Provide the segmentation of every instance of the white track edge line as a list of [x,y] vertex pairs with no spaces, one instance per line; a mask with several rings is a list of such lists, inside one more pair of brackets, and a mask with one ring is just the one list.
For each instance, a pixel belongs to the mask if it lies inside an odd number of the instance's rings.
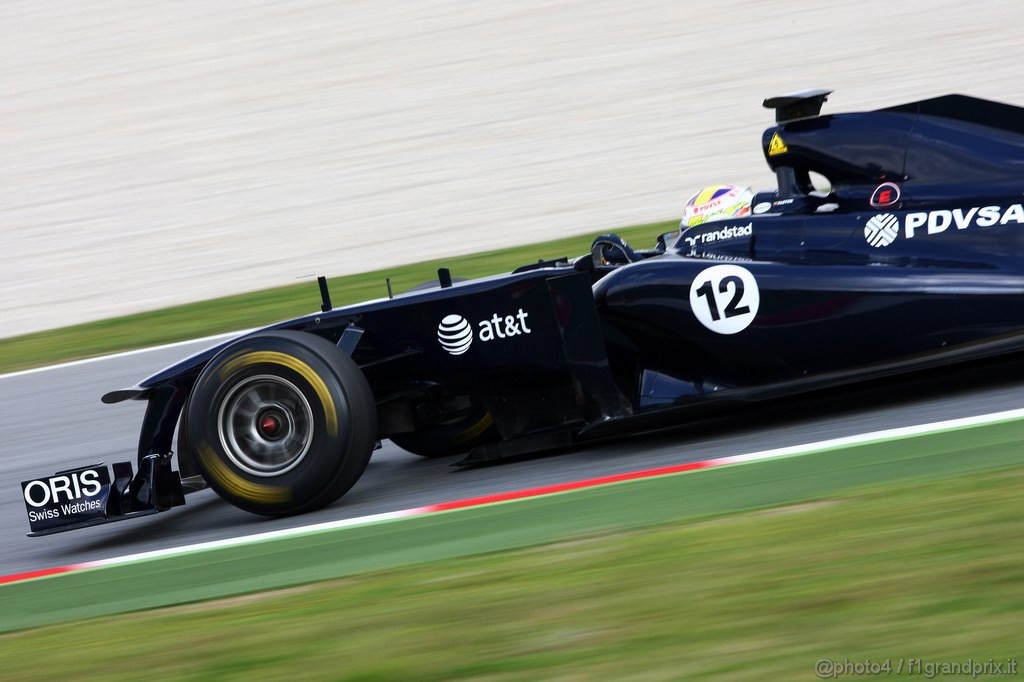
[[1024,418],[1024,408],[1017,409],[903,427],[899,427],[793,446],[788,446],[765,451],[714,458],[710,461],[724,464],[741,463],[764,460],[821,451],[826,451],[893,440],[900,440],[925,435],[947,432],[1017,420]]
[[[709,468],[739,465],[781,458],[828,452],[846,447],[870,444],[1005,422],[1024,418],[1024,408],[917,425],[884,430],[774,449],[707,459],[698,461],[710,464]],[[283,529],[252,535],[241,536],[74,564],[83,569],[105,567],[210,550],[300,536],[394,520],[428,513],[445,513],[474,508],[467,507],[437,512],[430,512],[432,504],[413,508]],[[695,469],[690,471],[669,473],[661,476],[673,476],[699,472],[707,469]],[[486,504],[503,504],[529,498],[518,499]],[[602,485],[616,485],[632,481],[621,481]]]
[[174,555],[187,554],[248,544],[253,544],[278,539],[284,539],[334,530],[385,522],[420,514],[422,508],[414,508],[325,522],[303,526],[217,540],[156,550],[92,561],[81,562],[73,565],[81,569],[96,568],[140,562]]
[[206,342],[211,343],[216,341],[246,334],[256,329],[246,329],[182,341],[175,342],[154,346],[76,360],[2,374],[0,374],[0,380],[28,375],[52,370],[56,370],[94,363],[178,347]]

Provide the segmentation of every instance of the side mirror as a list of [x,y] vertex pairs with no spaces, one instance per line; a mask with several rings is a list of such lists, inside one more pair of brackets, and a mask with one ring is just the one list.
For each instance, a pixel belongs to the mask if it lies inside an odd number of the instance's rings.
[[658,236],[656,248],[657,251],[665,251],[674,244],[681,234],[682,230],[672,230],[674,231],[666,232]]

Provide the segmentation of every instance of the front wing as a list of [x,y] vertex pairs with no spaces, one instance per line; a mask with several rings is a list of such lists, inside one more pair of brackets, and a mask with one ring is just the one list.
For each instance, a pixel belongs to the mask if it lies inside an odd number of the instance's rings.
[[170,455],[151,454],[142,459],[139,472],[134,476],[130,462],[115,462],[110,469],[103,463],[58,472],[52,476],[22,482],[23,497],[30,525],[30,537],[42,536],[157,513],[185,503],[180,475],[170,467]]

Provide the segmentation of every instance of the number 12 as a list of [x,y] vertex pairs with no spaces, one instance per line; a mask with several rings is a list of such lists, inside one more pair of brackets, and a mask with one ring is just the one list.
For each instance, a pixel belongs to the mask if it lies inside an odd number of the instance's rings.
[[[718,289],[720,294],[726,294],[731,283],[734,288],[732,298],[726,306],[724,312],[726,318],[751,313],[748,305],[738,306],[743,297],[744,291],[743,281],[737,276],[731,275],[725,277],[720,281]],[[713,320],[718,322],[721,318],[711,281],[707,281],[696,291],[697,295],[706,299]]]

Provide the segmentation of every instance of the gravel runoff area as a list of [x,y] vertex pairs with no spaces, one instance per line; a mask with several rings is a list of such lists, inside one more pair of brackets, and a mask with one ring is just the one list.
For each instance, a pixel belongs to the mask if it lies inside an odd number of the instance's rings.
[[1017,72],[1024,50],[1016,29],[1024,4],[923,0],[855,3],[643,0],[521,0],[507,4],[461,0],[292,0],[159,3],[135,0],[7,0],[0,7],[0,291],[0,337],[285,283],[316,272],[338,275],[394,264],[672,217],[697,187],[719,181],[771,184],[759,147],[760,130],[772,119],[759,105],[763,97],[815,85],[837,89],[827,110],[868,108],[957,91],[1024,104],[1024,83]]

